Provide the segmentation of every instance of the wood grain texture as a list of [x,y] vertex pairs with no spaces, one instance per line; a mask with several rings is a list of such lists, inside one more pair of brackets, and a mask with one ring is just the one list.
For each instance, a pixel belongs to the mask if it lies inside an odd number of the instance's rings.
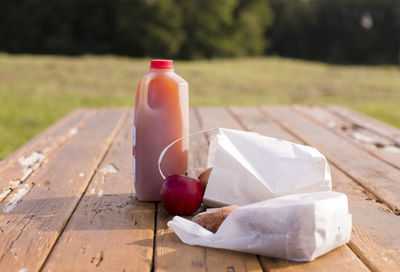
[[400,214],[400,171],[373,156],[367,152],[356,147],[344,139],[325,128],[287,108],[283,107],[262,107],[263,112],[277,121],[305,142],[318,148],[321,152],[327,156],[334,165],[345,172],[371,193],[379,200],[388,205],[396,214]]
[[[156,249],[155,260],[155,271],[261,271],[261,268],[255,256],[231,251],[187,245],[181,242],[174,232],[165,224],[174,217],[170,214],[159,204],[158,206],[157,225]],[[205,167],[208,148],[208,143],[203,134],[190,139],[190,162],[189,167],[192,169],[202,169]],[[198,120],[194,109],[190,109],[190,131],[195,132],[201,130],[201,125]]]
[[[333,190],[347,194],[349,201],[349,210],[353,217],[353,231],[349,245],[364,262],[375,271],[400,271],[400,217],[393,214],[389,208],[380,202],[340,170],[331,164],[330,166],[332,175],[333,185]],[[303,144],[305,143],[280,126],[271,119],[266,118],[260,111],[254,108],[232,108],[232,112],[246,128],[264,135],[287,140]],[[389,228],[390,232],[385,231]]]
[[37,135],[22,146],[13,152],[1,161],[0,162],[0,174],[20,158],[27,155],[36,149],[38,144],[46,145],[50,143],[57,138],[64,135],[69,132],[73,133],[73,129],[77,126],[79,127],[79,122],[91,116],[94,110],[82,109],[77,109],[67,115],[56,122],[51,126],[42,132]]
[[[293,262],[282,260],[277,260],[273,258],[261,257],[260,259],[264,269],[274,271],[322,271],[325,266],[325,271],[338,271],[339,269],[347,271],[353,270],[356,271],[369,271],[366,267],[356,255],[347,246],[343,246],[320,257],[313,262],[300,264]],[[300,140],[284,130],[272,120],[267,120],[260,111],[253,107],[231,107],[230,111],[246,131],[247,130],[255,132],[268,136],[295,142],[302,144]]]
[[0,234],[0,271],[17,271],[22,268],[32,272],[38,270],[42,265],[75,209],[93,174],[104,156],[121,125],[126,114],[126,110],[99,110],[73,138],[60,148],[55,151],[46,168],[41,168],[30,177],[32,186],[26,195],[10,210],[5,210],[8,201],[1,202],[0,226],[2,230]]
[[325,108],[323,107],[305,107],[297,106],[293,108],[299,113],[306,116],[309,118],[314,120],[323,126],[329,129],[344,139],[345,139],[357,146],[367,151],[372,155],[397,168],[400,169],[400,146],[397,146],[395,141],[363,126],[357,123],[352,122],[340,116],[334,114]]
[[155,204],[150,202],[141,202],[136,199],[134,190],[132,172],[132,134],[133,114],[124,123],[122,128],[105,157],[61,236],[44,266],[43,271],[150,271],[152,264],[154,227]]
[[0,171],[0,202],[4,200],[12,191],[17,191],[21,188],[30,183],[28,179],[31,175],[41,167],[45,167],[46,163],[54,152],[69,140],[75,136],[78,132],[94,114],[94,110],[77,110],[61,120],[24,146],[17,152],[6,159],[11,163],[4,167]]

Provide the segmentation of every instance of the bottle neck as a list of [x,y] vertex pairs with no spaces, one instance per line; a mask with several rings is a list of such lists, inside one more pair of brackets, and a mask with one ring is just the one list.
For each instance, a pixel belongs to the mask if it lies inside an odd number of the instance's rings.
[[172,72],[175,70],[173,69],[164,69],[154,68],[150,68],[150,72]]

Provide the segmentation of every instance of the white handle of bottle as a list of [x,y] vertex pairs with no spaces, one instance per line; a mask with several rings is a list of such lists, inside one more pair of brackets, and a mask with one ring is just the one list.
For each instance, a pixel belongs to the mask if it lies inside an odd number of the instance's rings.
[[161,167],[161,163],[164,156],[168,149],[178,142],[182,140],[190,137],[196,135],[214,130],[219,129],[218,127],[214,127],[214,128],[207,129],[192,133],[177,139],[165,147],[160,154],[158,162],[158,168],[161,175],[164,180],[166,178],[162,171]]

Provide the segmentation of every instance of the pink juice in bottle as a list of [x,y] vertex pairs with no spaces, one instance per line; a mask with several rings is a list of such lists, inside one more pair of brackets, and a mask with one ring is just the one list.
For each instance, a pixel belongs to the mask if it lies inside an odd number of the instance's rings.
[[[134,126],[133,158],[134,164],[134,182],[137,198],[142,201],[161,201],[160,191],[163,179],[158,169],[158,161],[161,151],[169,144],[175,140],[184,136],[188,135],[188,113],[189,109],[188,100],[188,83],[174,72],[172,60],[152,60],[150,66],[150,70],[140,81],[137,88],[135,105]],[[171,174],[183,174],[187,171],[188,165],[188,139],[183,139],[171,147],[164,156],[161,166],[163,173],[167,176]]]

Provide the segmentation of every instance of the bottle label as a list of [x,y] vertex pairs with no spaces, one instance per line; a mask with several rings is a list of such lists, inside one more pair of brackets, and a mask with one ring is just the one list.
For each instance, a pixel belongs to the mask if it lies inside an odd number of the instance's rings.
[[133,142],[132,155],[133,155],[132,158],[133,175],[133,181],[135,184],[136,178],[135,174],[136,170],[135,172],[136,164],[135,154],[136,140],[136,130],[134,125],[133,128],[133,139],[132,144]]

